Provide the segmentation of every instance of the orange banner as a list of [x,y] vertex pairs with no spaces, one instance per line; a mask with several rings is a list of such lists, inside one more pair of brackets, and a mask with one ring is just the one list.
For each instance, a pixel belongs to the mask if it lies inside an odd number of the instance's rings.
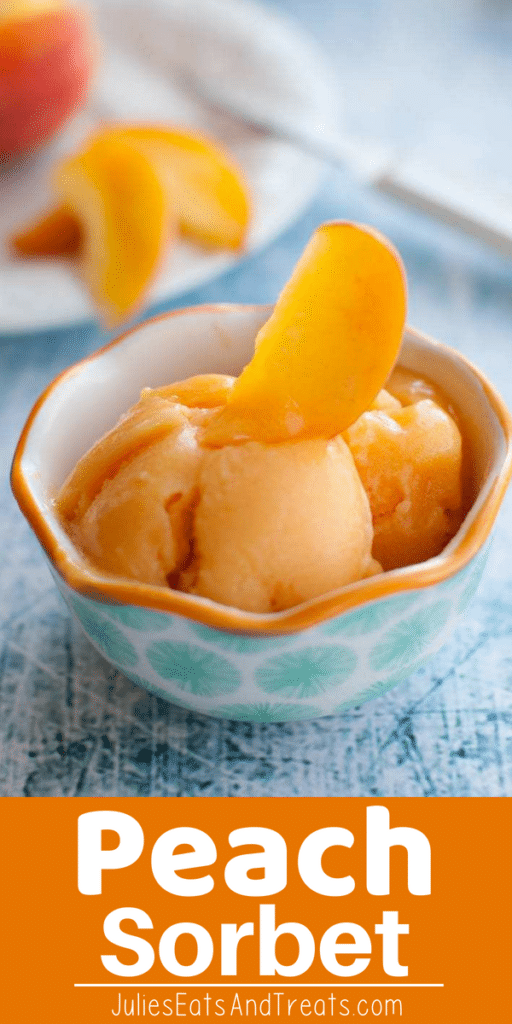
[[509,1018],[511,805],[508,800],[452,799],[104,799],[4,799],[1,803],[2,966],[1,1017],[7,1022],[98,1024],[120,1020],[288,1020],[397,1018],[416,1024],[434,1019],[450,1024],[505,1020]]

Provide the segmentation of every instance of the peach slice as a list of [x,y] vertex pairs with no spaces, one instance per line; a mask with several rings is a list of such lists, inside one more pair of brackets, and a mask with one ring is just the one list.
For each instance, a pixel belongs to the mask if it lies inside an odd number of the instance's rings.
[[369,406],[386,382],[400,348],[406,308],[405,275],[399,255],[389,242],[372,229],[345,222],[334,222],[320,226],[312,237],[282,293],[270,318],[261,329],[256,339],[254,355],[231,390],[226,406],[213,417],[204,432],[203,443],[213,448],[250,439],[271,443],[302,437],[331,437],[345,430]]
[[40,220],[12,237],[11,244],[16,253],[21,256],[30,257],[76,255],[80,248],[82,233],[79,221],[73,212],[65,207],[51,211]]
[[137,148],[118,138],[104,135],[95,139],[84,151],[60,164],[55,173],[54,185],[64,204],[81,224],[82,242],[80,253],[80,268],[92,296],[109,325],[117,324],[134,312],[159,266],[169,232],[170,220],[165,189],[151,161]]
[[[138,149],[150,160],[165,186],[182,234],[206,246],[237,250],[243,245],[250,217],[250,207],[247,188],[242,173],[233,160],[217,145],[195,134],[151,125],[121,125],[108,128],[95,138],[119,139]],[[73,252],[67,243],[71,228],[69,211],[59,208],[46,217],[22,230],[12,240],[13,248],[21,255],[61,255]],[[75,225],[76,246],[74,252],[78,247],[80,229],[78,220]]]
[[233,159],[218,145],[196,133],[152,125],[122,125],[111,130],[117,135],[140,147],[154,163],[166,185],[182,234],[207,246],[238,250],[244,242],[250,215],[250,207],[247,188],[242,172]]

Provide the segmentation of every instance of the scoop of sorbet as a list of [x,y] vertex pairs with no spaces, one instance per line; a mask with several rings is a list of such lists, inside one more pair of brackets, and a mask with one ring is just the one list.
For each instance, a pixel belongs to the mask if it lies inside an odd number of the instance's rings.
[[267,444],[256,440],[212,450],[201,445],[203,431],[216,409],[189,407],[178,400],[193,401],[193,385],[189,383],[146,393],[121,421],[81,459],[63,488],[56,503],[67,528],[86,557],[101,571],[151,584],[176,587],[228,605],[255,612],[279,611],[381,571],[424,560],[439,553],[458,527],[462,513],[461,480],[462,443],[459,430],[451,414],[441,406],[442,396],[424,381],[406,380],[400,370],[388,386],[396,392],[381,391],[372,405],[342,436]]
[[[172,576],[189,558],[192,510],[200,461],[200,450],[197,443],[197,427],[190,420],[189,411],[177,406],[175,424],[165,436],[127,455],[114,473],[106,478],[85,511],[71,521],[71,534],[86,556],[105,572],[147,583],[168,586]],[[117,431],[121,433],[129,427],[129,420],[119,423]]]
[[[133,426],[148,422],[143,412],[152,397],[144,397],[109,435],[109,445],[103,439],[79,463],[57,499],[61,508],[76,508],[67,523],[74,540],[88,558],[102,571],[156,585],[170,585],[243,609],[258,612],[275,611],[289,607],[380,570],[371,555],[373,532],[370,506],[350,452],[343,438],[307,440],[270,445],[257,442],[211,450],[200,445],[201,430],[211,411],[185,407],[169,397],[173,412],[167,415],[167,434],[153,440]],[[72,502],[73,493],[84,493],[84,480],[88,484],[90,500],[81,505]],[[109,446],[117,459],[108,469],[106,451]],[[135,441],[131,452],[123,443],[123,437]],[[102,475],[95,481],[95,463]]]
[[373,533],[369,503],[349,450],[341,436],[328,441],[320,439],[266,445],[255,441],[205,452],[199,472],[199,498],[194,517],[194,558],[186,579],[187,589],[225,604],[256,612],[275,611],[287,608],[380,571],[371,554]]
[[[462,438],[455,420],[446,409],[442,408],[443,396],[429,384],[400,372],[392,376],[390,385],[395,395],[383,392],[373,408],[363,414],[344,434],[370,502],[374,528],[373,554],[386,570],[421,562],[440,553],[457,530],[462,519]],[[405,402],[402,408],[397,395]]]

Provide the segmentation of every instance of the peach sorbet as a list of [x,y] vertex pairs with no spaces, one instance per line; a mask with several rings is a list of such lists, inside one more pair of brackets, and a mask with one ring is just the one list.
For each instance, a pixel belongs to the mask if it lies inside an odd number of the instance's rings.
[[[57,496],[60,518],[84,557],[102,572],[155,585],[172,587],[252,612],[280,611],[380,572],[427,559],[439,553],[456,531],[462,519],[462,441],[455,417],[438,390],[399,367],[390,374],[399,349],[405,312],[403,271],[394,250],[374,232],[353,225],[335,224],[319,229],[256,341],[255,355],[238,379],[212,374],[143,392],[138,403],[80,460]],[[327,309],[322,301],[322,287],[330,298]]]

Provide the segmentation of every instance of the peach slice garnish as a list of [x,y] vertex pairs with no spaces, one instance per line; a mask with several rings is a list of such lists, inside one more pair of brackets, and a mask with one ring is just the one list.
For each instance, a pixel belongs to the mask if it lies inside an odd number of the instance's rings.
[[79,252],[82,237],[82,233],[79,221],[74,213],[65,207],[61,207],[51,211],[37,222],[13,236],[10,242],[13,248],[20,256],[31,257],[75,255]]
[[384,237],[372,229],[345,222],[334,222],[323,225],[316,230],[279,298],[273,313],[257,335],[254,355],[232,388],[225,407],[214,415],[204,430],[203,443],[213,448],[250,439],[271,443],[302,437],[330,437],[342,432],[366,410],[384,385],[395,362],[400,347],[406,311],[406,290],[405,273],[398,253]]
[[154,162],[165,183],[182,233],[192,239],[208,246],[238,250],[244,242],[250,216],[250,206],[247,187],[241,170],[234,161],[220,146],[196,133],[150,125],[121,125],[112,130],[118,135],[139,146]]
[[[166,189],[170,203],[182,234],[206,246],[237,250],[243,245],[250,217],[250,207],[247,188],[242,173],[233,160],[217,145],[195,134],[151,125],[120,125],[108,128],[95,138],[119,139],[138,149],[150,160]],[[13,236],[11,245],[20,255],[33,256],[70,254],[78,250],[80,238],[80,224],[76,218],[73,233],[69,210],[58,208]],[[74,249],[69,239],[74,234]]]
[[84,151],[60,164],[55,173],[54,185],[65,206],[76,218],[81,228],[80,269],[95,302],[109,325],[117,324],[134,312],[160,264],[170,227],[170,219],[166,191],[151,161],[138,149],[119,138],[104,135],[96,138]]

